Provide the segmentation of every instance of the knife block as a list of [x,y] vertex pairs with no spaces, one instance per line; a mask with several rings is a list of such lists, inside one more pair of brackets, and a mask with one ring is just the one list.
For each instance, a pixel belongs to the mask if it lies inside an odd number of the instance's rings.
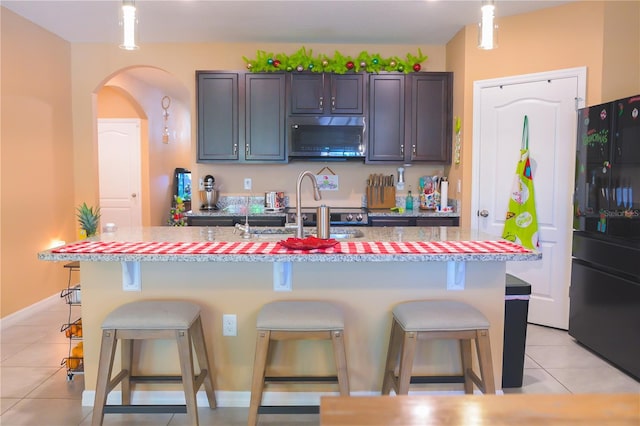
[[386,186],[380,187],[366,186],[367,205],[368,209],[389,209],[396,206],[396,191],[394,186]]

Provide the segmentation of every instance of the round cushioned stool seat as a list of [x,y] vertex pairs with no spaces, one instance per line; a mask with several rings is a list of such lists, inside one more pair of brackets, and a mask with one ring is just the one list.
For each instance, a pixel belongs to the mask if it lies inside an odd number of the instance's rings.
[[105,319],[102,324],[102,329],[119,329],[123,330],[140,329],[188,329],[198,317],[200,310],[199,306],[190,302],[180,301],[136,301],[121,306],[112,311]]
[[292,331],[319,331],[340,330],[344,329],[344,320],[343,315],[339,308],[330,303],[319,301],[277,301],[264,305],[258,315],[257,324],[257,330]]
[[490,324],[487,318],[479,311],[475,308],[464,303],[453,301],[446,301],[431,300],[427,301],[419,301],[402,303],[393,308],[393,315],[396,320],[402,327],[405,331],[450,331],[480,329],[488,329]]

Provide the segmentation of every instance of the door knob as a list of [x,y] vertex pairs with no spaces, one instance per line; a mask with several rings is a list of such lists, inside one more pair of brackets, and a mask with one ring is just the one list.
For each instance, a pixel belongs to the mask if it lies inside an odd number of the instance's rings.
[[137,196],[137,194],[136,193],[132,193],[131,196],[132,198],[136,198]]
[[478,215],[482,217],[488,217],[489,213],[487,210],[483,210],[478,212]]

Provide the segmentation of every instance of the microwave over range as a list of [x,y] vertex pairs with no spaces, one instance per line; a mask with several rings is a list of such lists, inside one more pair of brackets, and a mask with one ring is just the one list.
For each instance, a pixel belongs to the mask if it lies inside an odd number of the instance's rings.
[[322,159],[337,159],[364,158],[366,154],[367,137],[366,118],[362,116],[315,116],[313,117],[289,117],[288,123],[289,157],[295,158],[297,157],[309,159],[315,158]]

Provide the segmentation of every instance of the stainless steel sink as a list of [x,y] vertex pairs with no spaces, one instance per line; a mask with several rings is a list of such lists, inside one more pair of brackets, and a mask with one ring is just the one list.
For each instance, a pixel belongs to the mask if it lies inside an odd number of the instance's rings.
[[[296,228],[274,227],[252,227],[250,231],[251,238],[266,239],[274,239],[278,240],[295,236]],[[346,239],[359,238],[365,236],[361,230],[350,228],[333,228],[330,234],[330,238],[337,239]],[[317,236],[316,228],[305,228],[304,231],[305,237],[310,236]]]

